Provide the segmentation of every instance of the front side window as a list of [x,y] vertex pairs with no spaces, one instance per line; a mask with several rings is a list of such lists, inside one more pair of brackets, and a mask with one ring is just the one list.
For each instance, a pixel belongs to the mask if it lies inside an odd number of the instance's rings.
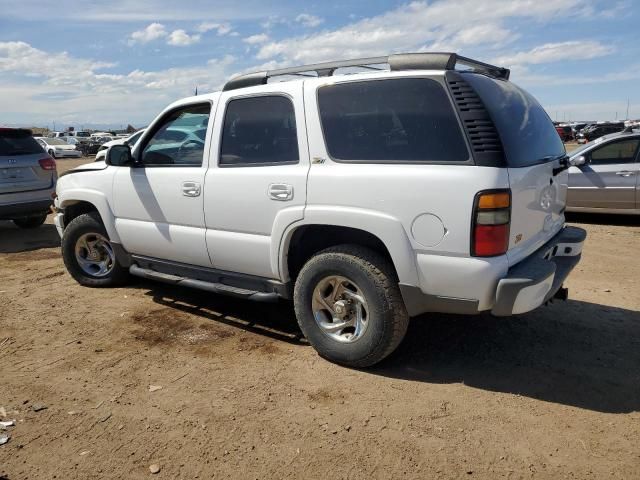
[[284,96],[261,96],[257,97],[235,99],[230,101],[227,106],[223,128],[219,163],[223,166],[244,165],[273,165],[298,163],[299,155],[294,108],[292,102]]
[[612,142],[595,149],[591,153],[591,163],[596,165],[603,164],[636,163],[636,154],[640,140],[640,139],[636,138],[613,142]]
[[168,114],[145,145],[140,158],[142,164],[149,166],[173,165],[182,166],[201,166],[203,161],[204,148],[211,107],[209,103],[187,106],[173,111]]
[[322,126],[329,155],[337,161],[367,162],[464,162],[470,159],[464,138],[448,96],[443,87],[434,80],[426,79],[407,78],[345,83],[320,87],[318,91],[318,101]]

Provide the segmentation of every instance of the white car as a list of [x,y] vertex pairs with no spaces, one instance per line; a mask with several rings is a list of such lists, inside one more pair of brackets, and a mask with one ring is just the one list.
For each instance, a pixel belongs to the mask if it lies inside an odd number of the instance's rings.
[[95,157],[95,161],[104,161],[108,148],[114,145],[121,145],[126,143],[133,147],[141,136],[144,133],[145,129],[141,129],[134,133],[128,137],[124,138],[119,138],[105,143],[101,145]]
[[[419,53],[327,63],[243,75],[228,82],[220,92],[183,99],[167,107],[148,128],[132,150],[128,145],[113,145],[105,160],[62,173],[57,188],[55,224],[62,239],[62,253],[67,270],[80,284],[99,288],[120,285],[131,275],[258,301],[292,299],[300,328],[313,347],[326,359],[353,367],[369,367],[393,352],[405,335],[410,317],[430,312],[508,316],[528,312],[555,298],[567,299],[563,283],[580,259],[586,231],[564,224],[569,165],[564,146],[546,112],[530,94],[508,81],[509,70],[451,54]],[[388,69],[339,76],[339,68],[389,64]],[[312,72],[318,75],[268,83],[269,78]],[[180,140],[174,131],[191,131]]]
[[47,153],[54,158],[77,158],[82,157],[82,152],[76,148],[76,145],[72,145],[68,143],[62,138],[36,137],[36,140]]

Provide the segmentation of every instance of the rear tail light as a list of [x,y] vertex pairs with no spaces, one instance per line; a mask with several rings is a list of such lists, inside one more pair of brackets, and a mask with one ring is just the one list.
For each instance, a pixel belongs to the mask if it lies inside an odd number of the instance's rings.
[[509,244],[511,205],[511,194],[509,189],[480,192],[476,195],[474,204],[471,245],[471,252],[472,256],[486,257],[502,255],[507,252]]
[[56,163],[54,159],[50,157],[46,157],[46,158],[41,159],[38,161],[40,166],[43,170],[56,170]]

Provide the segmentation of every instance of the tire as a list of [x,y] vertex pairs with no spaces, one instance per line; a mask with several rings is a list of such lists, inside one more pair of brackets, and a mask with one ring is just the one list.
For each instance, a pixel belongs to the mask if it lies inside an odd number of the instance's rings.
[[[304,335],[320,356],[328,360],[345,366],[359,368],[369,367],[381,361],[395,350],[406,334],[409,318],[401,296],[396,275],[390,261],[370,249],[355,245],[342,245],[321,251],[307,262],[296,279],[294,291],[294,306],[299,325]],[[335,291],[333,285],[341,285],[341,292],[352,291],[345,298],[363,298],[365,302],[366,322],[362,322],[363,328],[349,327],[337,333],[332,333],[327,330],[339,327],[340,323],[328,310],[322,310],[322,305],[330,305],[328,301],[318,303],[318,298]],[[350,313],[338,320],[347,322],[354,317],[353,311],[359,311],[352,304],[348,308]],[[341,300],[333,304],[334,313],[340,309],[343,315],[346,308],[337,305]],[[356,305],[362,303],[354,300]]]
[[46,220],[48,213],[43,213],[43,214],[26,217],[23,218],[13,219],[13,223],[18,227],[24,229],[31,229],[36,228],[42,225]]
[[[128,278],[128,270],[121,266],[112,247],[107,233],[97,212],[91,212],[77,217],[70,222],[64,231],[61,243],[64,263],[71,276],[82,285],[90,287],[110,287],[124,284]],[[91,248],[95,253],[95,257],[90,256]]]

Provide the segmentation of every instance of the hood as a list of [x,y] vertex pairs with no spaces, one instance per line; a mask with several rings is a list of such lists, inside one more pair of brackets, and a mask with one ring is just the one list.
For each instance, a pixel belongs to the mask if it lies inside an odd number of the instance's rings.
[[59,177],[62,177],[69,174],[85,172],[98,171],[106,169],[108,167],[104,161],[96,161],[98,162],[93,162],[85,164],[79,166],[62,173]]

